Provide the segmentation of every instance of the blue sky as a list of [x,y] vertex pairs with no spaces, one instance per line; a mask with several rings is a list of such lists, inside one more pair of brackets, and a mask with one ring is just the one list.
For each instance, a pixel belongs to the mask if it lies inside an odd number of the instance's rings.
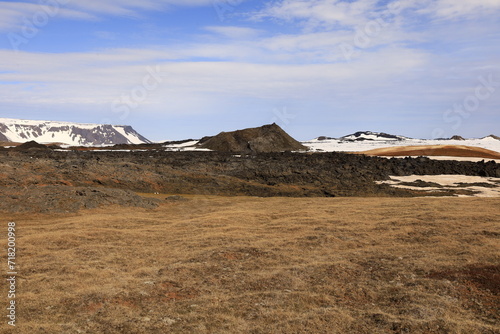
[[450,137],[456,133],[470,138],[500,133],[500,0],[307,0],[245,1],[241,0],[42,0],[38,1],[0,1],[0,117],[131,125],[151,140],[197,138],[215,133],[276,122],[297,139],[306,140],[322,135],[340,136],[360,130],[380,131],[420,138]]

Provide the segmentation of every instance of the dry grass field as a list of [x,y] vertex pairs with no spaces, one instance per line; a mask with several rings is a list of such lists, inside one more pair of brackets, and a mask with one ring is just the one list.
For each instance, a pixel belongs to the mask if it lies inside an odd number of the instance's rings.
[[[0,333],[284,333],[493,333],[500,333],[500,198],[280,198],[187,196],[187,201],[167,201],[155,210],[113,207],[58,215],[2,214],[4,231],[9,220],[17,222],[18,244],[18,317],[16,330],[9,329],[5,316],[0,327]],[[1,296],[7,296],[6,286],[2,284]]]

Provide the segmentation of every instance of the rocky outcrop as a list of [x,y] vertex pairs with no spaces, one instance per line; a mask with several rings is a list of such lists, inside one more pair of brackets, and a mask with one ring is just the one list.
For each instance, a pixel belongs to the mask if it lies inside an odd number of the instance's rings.
[[50,149],[45,145],[40,144],[35,141],[29,141],[13,148],[12,149],[12,150],[16,151],[20,151],[35,150],[33,149],[40,150],[45,150]]
[[281,127],[274,123],[256,128],[252,128],[230,132],[223,132],[213,137],[205,138],[201,140],[199,146],[205,148],[215,151],[239,153],[264,153],[307,150],[307,148],[287,134]]

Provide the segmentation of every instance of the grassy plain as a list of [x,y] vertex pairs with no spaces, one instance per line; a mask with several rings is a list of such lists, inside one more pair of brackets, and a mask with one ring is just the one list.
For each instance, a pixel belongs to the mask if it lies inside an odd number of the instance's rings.
[[[187,201],[166,202],[154,210],[113,207],[56,215],[1,214],[5,231],[8,220],[17,222],[18,246],[17,326],[15,330],[7,326],[5,316],[0,327],[0,333],[356,333],[500,333],[500,198],[279,198],[186,196]],[[7,287],[2,283],[1,299],[6,306]]]

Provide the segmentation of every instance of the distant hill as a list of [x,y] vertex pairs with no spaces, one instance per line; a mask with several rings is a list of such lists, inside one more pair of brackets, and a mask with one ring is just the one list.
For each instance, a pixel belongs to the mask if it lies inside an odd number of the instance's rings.
[[498,140],[500,140],[500,137],[495,135],[490,135],[484,138],[485,139],[492,138]]
[[461,157],[470,157],[492,159],[500,159],[500,153],[498,152],[481,148],[462,145],[425,145],[423,146],[404,146],[374,149],[362,152],[357,152],[359,153],[371,156],[384,156],[388,157],[405,156],[438,156]]
[[271,152],[294,151],[307,150],[307,148],[287,134],[281,127],[274,123],[269,125],[265,125],[257,128],[252,128],[230,132],[222,132],[216,136],[203,138],[199,143],[199,147],[216,151],[243,153],[264,153]]
[[0,142],[14,142],[21,143],[31,141],[35,141],[39,143],[57,143],[75,146],[96,146],[122,144],[137,144],[150,143],[150,141],[138,133],[130,126],[99,124],[85,124],[65,122],[25,120],[15,119],[0,118]]
[[346,135],[339,138],[335,138],[326,136],[321,136],[315,139],[318,141],[334,140],[345,141],[398,141],[410,139],[410,138],[398,135],[394,135],[381,132],[364,131],[360,131],[352,134]]
[[353,134],[347,135],[340,138],[338,140],[353,141],[396,141],[410,139],[403,136],[393,135],[381,132],[361,131]]
[[481,138],[465,138],[459,135],[455,135],[450,138],[422,139],[417,139],[398,135],[394,135],[381,132],[361,131],[338,138],[323,136],[307,141],[303,141],[302,144],[308,147],[313,151],[320,152],[331,152],[335,151],[346,152],[360,152],[397,146],[416,146],[439,145],[456,145],[459,140],[461,145],[484,148],[493,151],[500,152],[500,137],[493,135]]
[[[337,138],[326,136],[320,136],[313,140],[318,141],[326,141],[333,140],[353,142],[356,141],[400,141],[415,140],[414,138],[398,135],[394,135],[382,132],[363,131],[359,131],[352,134],[347,135]],[[450,138],[437,138],[432,140],[469,140],[459,135],[455,135]],[[500,140],[500,137],[493,135],[486,136],[480,139],[486,139],[491,138],[495,139]]]

